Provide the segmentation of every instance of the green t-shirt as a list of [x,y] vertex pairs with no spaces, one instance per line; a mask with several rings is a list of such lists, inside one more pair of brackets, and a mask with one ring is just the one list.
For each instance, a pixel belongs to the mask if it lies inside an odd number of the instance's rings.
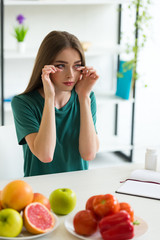
[[[18,141],[19,144],[23,145],[24,161],[24,176],[30,176],[56,173],[88,169],[88,161],[84,161],[81,157],[79,151],[79,142],[80,120],[80,108],[78,96],[73,88],[71,96],[68,102],[65,106],[60,109],[55,108],[56,122],[56,145],[52,163],[44,163],[39,160],[30,150],[28,145],[25,140],[25,136],[31,133],[38,132],[40,126],[44,105],[44,99],[37,90],[29,93],[16,96],[13,98],[11,103],[12,107],[16,130]],[[92,91],[90,95],[91,101],[91,109],[94,125],[96,125],[96,103],[95,96]]]

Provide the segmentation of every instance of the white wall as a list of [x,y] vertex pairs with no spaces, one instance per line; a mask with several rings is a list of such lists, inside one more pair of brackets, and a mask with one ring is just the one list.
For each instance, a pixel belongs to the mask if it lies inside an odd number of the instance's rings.
[[[136,145],[142,144],[144,148],[135,150],[135,160],[138,155],[138,160],[142,160],[145,151],[145,147],[150,146],[155,146],[158,150],[160,154],[160,111],[159,107],[160,103],[160,77],[159,73],[160,65],[160,30],[159,26],[160,20],[160,13],[159,15],[160,7],[160,3],[158,0],[154,0],[152,5],[150,11],[152,17],[151,26],[149,29],[149,35],[147,44],[142,54],[141,63],[140,61],[139,69],[141,69],[141,74],[142,76],[140,80],[137,84],[137,93],[136,116],[135,141]],[[145,89],[144,84],[148,84]]]
[[5,48],[12,48],[16,47],[16,42],[13,38],[12,34],[13,28],[16,24],[16,16],[21,13],[26,16],[26,23],[29,27],[29,31],[27,35],[27,39],[28,49],[37,48],[40,44],[45,35],[49,32],[53,30],[65,30],[70,32],[76,35],[80,40],[91,41],[95,43],[112,43],[116,41],[116,38],[113,37],[116,36],[117,20],[114,16],[118,14],[115,10],[115,6],[109,5],[82,5],[78,5],[74,6],[70,5],[66,6],[61,5],[59,6],[55,5],[47,6],[34,6],[9,6],[5,7]]
[[[160,78],[159,73],[160,63],[159,59],[160,55],[160,30],[159,26],[160,20],[160,4],[159,0],[153,0],[151,5],[149,9],[152,19],[148,28],[147,32],[148,36],[147,39],[147,43],[145,47],[142,51],[139,57],[138,72],[140,76],[136,83],[136,97],[135,120],[135,134],[134,140],[135,144],[134,157],[134,161],[144,161],[144,157],[145,151],[148,146],[154,146],[160,152],[160,112],[159,108],[160,98]],[[125,29],[128,30],[128,21],[125,25]],[[122,109],[122,114],[125,114],[126,109]],[[121,131],[125,131],[125,127]],[[144,86],[147,85],[147,87]]]

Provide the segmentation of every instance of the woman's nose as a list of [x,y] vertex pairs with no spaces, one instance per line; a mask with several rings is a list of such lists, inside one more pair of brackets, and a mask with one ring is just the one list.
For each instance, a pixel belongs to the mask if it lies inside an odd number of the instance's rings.
[[74,75],[74,70],[72,68],[68,68],[67,71],[66,75],[68,79],[69,78],[72,78]]

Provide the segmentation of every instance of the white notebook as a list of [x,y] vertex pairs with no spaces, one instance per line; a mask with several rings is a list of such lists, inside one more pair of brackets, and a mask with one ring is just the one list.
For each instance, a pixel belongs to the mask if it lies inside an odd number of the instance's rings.
[[129,178],[124,181],[120,182],[122,183],[122,186],[115,192],[118,193],[119,193],[131,195],[142,197],[151,198],[160,200],[160,172],[153,171],[149,170],[136,170],[132,172]]

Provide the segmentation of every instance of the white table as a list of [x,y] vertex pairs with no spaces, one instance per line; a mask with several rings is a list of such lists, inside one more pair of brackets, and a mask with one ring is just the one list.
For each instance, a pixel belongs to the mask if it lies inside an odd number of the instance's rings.
[[[122,194],[116,194],[115,192],[121,184],[120,181],[125,179],[130,176],[131,171],[135,169],[140,169],[144,167],[142,165],[130,163],[126,163],[126,165],[120,165],[110,166],[106,168],[100,169],[94,169],[85,171],[81,171],[65,173],[46,175],[42,176],[30,177],[23,179],[32,186],[34,192],[39,192],[43,193],[47,197],[49,197],[50,193],[54,190],[58,188],[62,188],[66,187],[74,190],[77,196],[77,203],[76,207],[72,213],[73,214],[76,212],[85,208],[85,204],[88,198],[93,195],[98,194],[104,194],[109,193],[115,195],[119,201],[123,201],[127,202],[131,205],[134,210],[136,216],[140,217],[147,222],[148,226],[148,231],[137,239],[144,240],[156,240],[160,239],[160,223],[159,219],[160,213],[160,203],[158,200],[154,200],[145,198],[130,196]],[[59,216],[60,224],[58,228],[54,231],[41,239],[68,240],[66,239],[74,240],[78,239],[73,236],[65,229],[64,225],[64,221],[67,216]],[[10,181],[0,181],[0,189],[1,189]]]

